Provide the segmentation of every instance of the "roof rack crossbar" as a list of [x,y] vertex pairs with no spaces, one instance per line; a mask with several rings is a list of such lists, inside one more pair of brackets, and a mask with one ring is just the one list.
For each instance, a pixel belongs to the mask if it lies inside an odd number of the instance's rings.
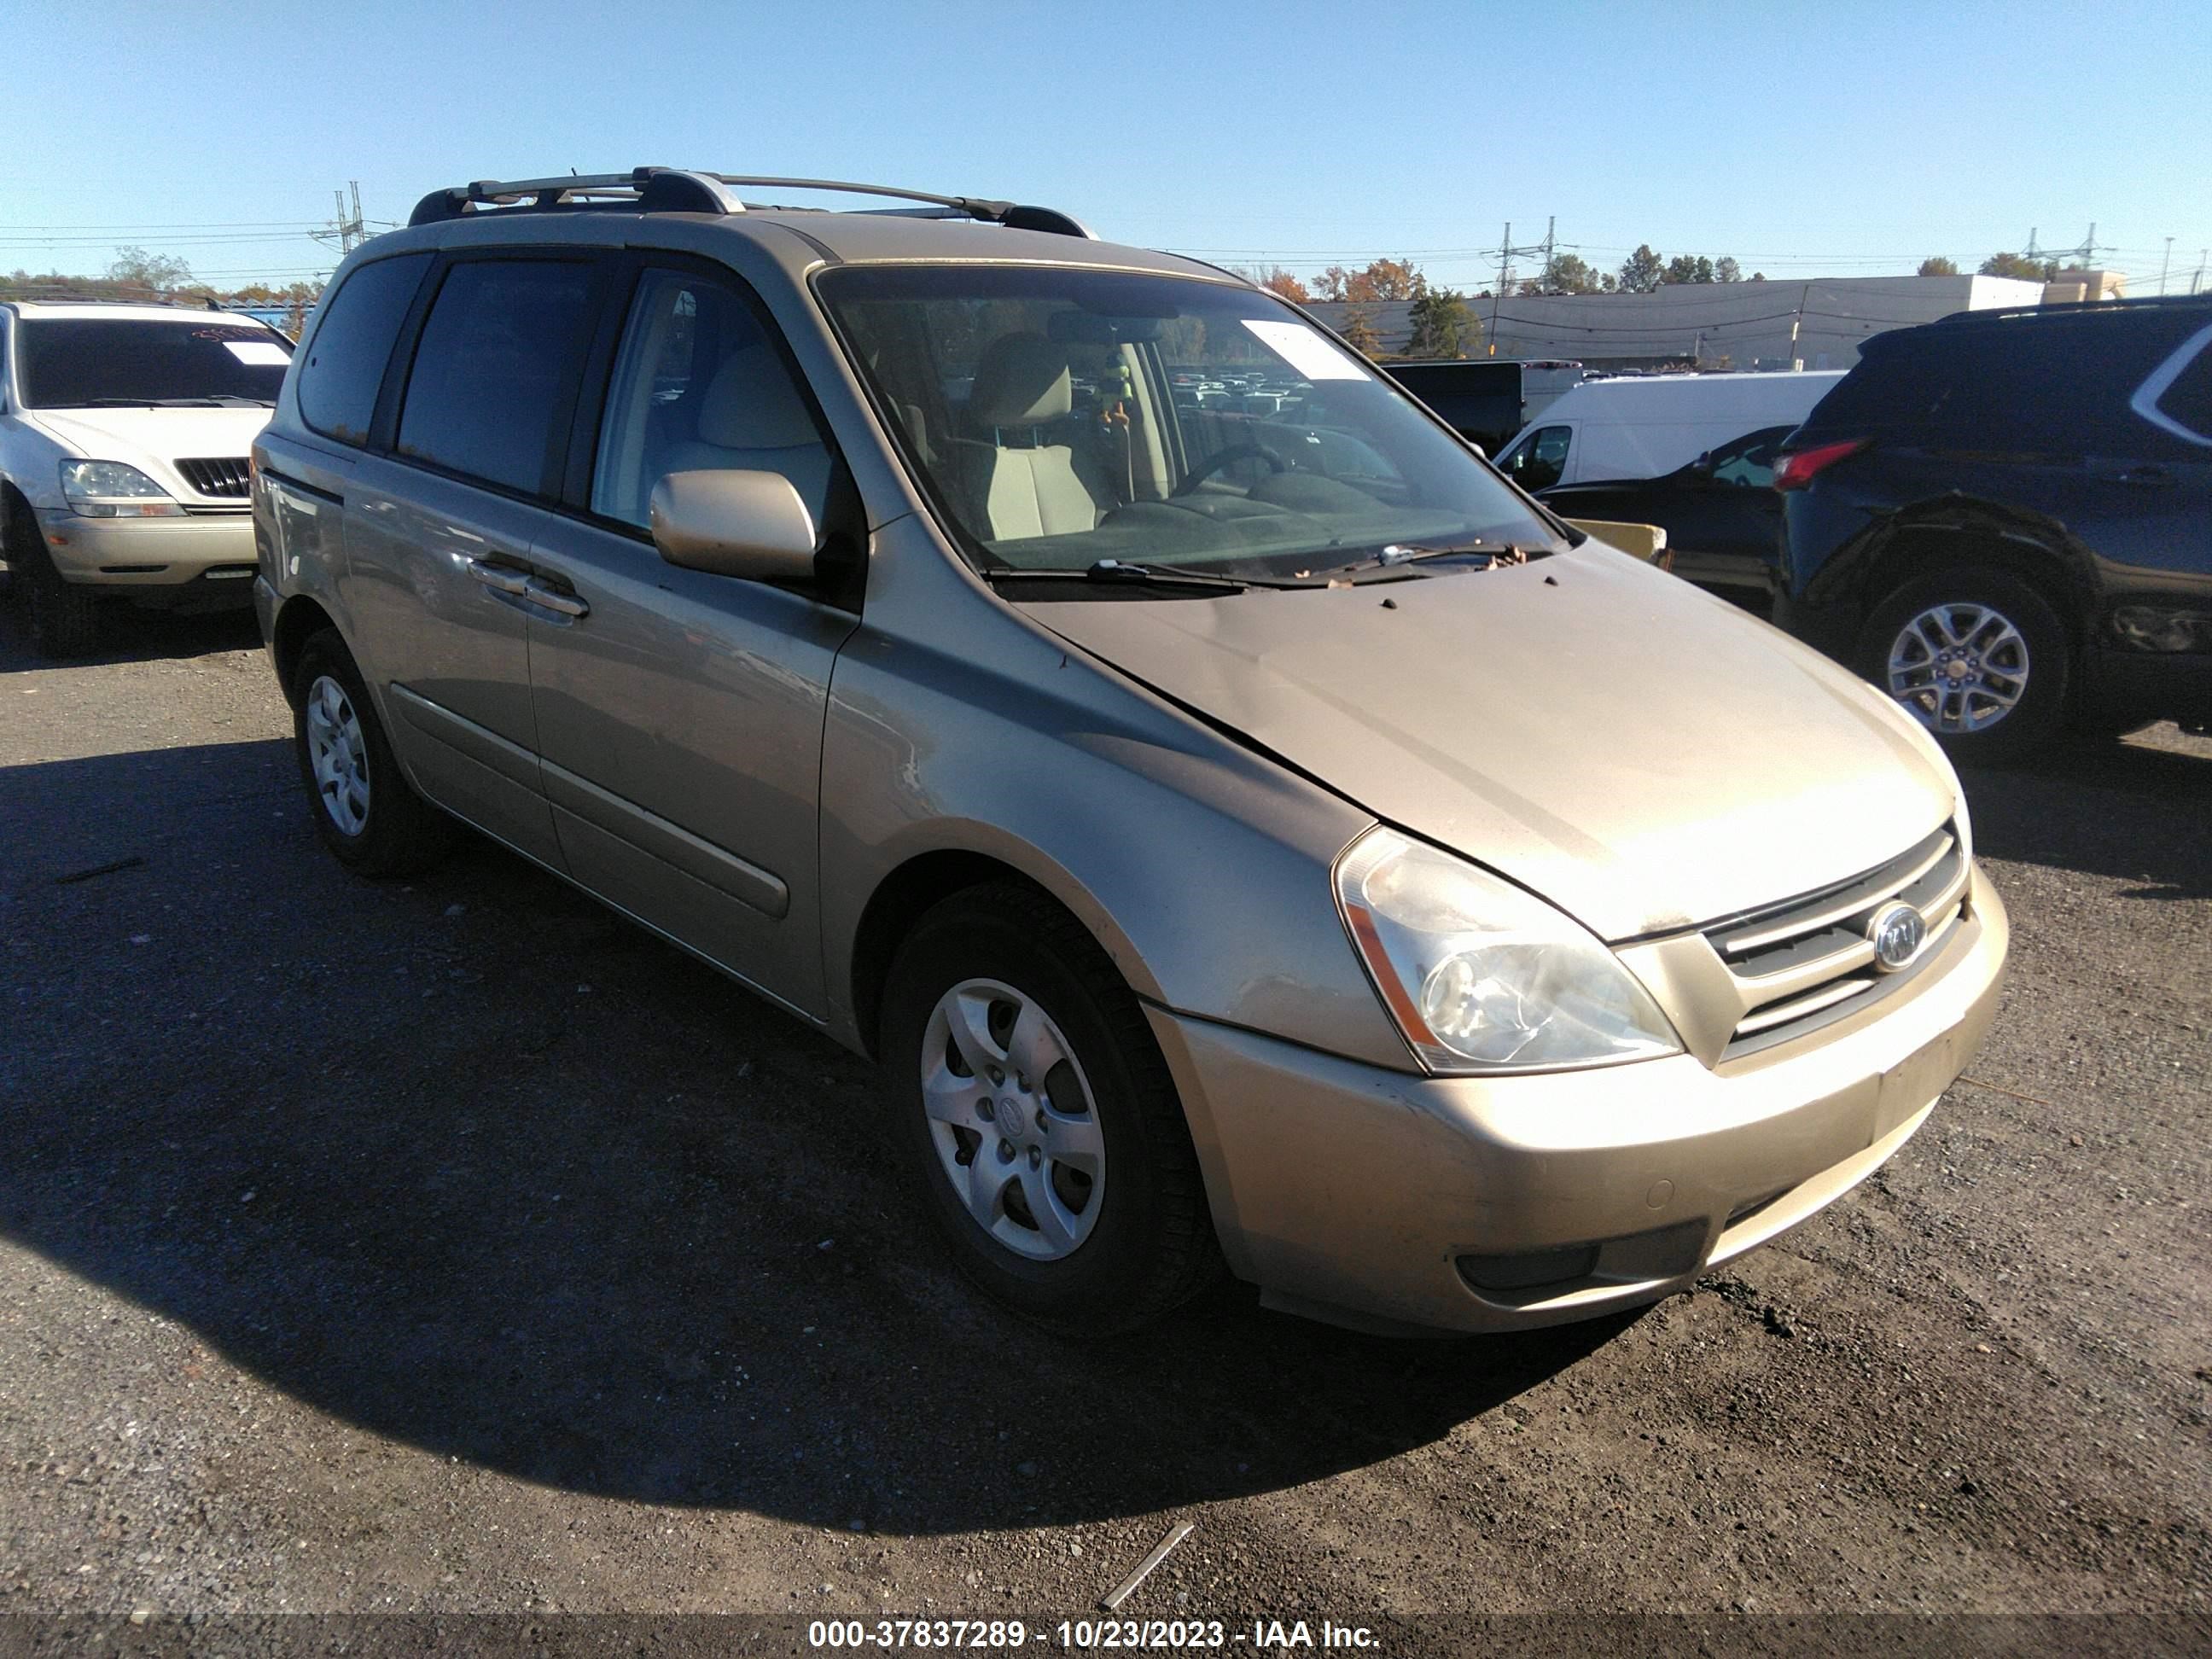
[[[1093,233],[1074,218],[1055,210],[995,199],[943,195],[898,187],[833,179],[720,173],[660,167],[638,167],[626,173],[576,174],[525,180],[477,180],[462,186],[434,191],[421,200],[410,219],[410,227],[459,217],[486,205],[509,210],[544,210],[585,205],[586,198],[603,207],[635,204],[641,211],[734,212],[775,210],[742,201],[732,193],[735,187],[793,189],[868,195],[920,204],[941,210],[925,216],[966,217],[1018,228],[1091,238]],[[911,209],[861,210],[922,216]]]

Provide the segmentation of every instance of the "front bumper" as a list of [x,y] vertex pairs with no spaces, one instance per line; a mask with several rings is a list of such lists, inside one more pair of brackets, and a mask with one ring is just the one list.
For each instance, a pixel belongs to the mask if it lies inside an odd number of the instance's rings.
[[52,511],[40,514],[40,526],[56,570],[66,581],[121,589],[165,589],[204,580],[210,569],[242,571],[234,581],[237,602],[246,604],[256,555],[253,522],[251,513],[209,513],[158,519],[95,519]]
[[[1480,1332],[1526,1328],[1588,1317],[1687,1289],[1699,1273],[1769,1240],[1850,1190],[1905,1144],[1978,1048],[1994,1014],[2009,933],[2002,902],[1977,870],[1967,919],[1954,930],[1941,957],[1875,1018],[1836,1036],[1820,1032],[1717,1071],[1687,1055],[1581,1072],[1491,1079],[1424,1078],[1346,1061],[1264,1036],[1153,1008],[1151,1021],[1184,1098],[1224,1255],[1273,1306],[1364,1328]],[[1478,1289],[1470,1270],[1495,1285],[1499,1259],[1534,1262],[1538,1280],[1512,1290]],[[1541,1280],[1547,1259],[1576,1264],[1567,1278]]]

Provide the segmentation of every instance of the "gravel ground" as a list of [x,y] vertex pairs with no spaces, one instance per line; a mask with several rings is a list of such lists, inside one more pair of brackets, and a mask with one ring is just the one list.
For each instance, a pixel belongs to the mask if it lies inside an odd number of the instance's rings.
[[1795,1234],[1644,1314],[1512,1340],[1380,1342],[1267,1314],[1235,1289],[1139,1339],[1071,1348],[1006,1319],[957,1279],[878,1156],[866,1066],[515,859],[480,843],[411,884],[357,882],[320,852],[299,796],[285,711],[248,622],[129,619],[106,659],[46,667],[0,629],[0,920],[8,1024],[0,1085],[0,1612],[169,1617],[308,1612],[1082,1615],[1178,1520],[1196,1527],[1122,1609],[1139,1617],[1327,1618],[1438,1645],[1444,1616],[1532,1613],[2159,1613],[2130,1643],[2186,1648],[2212,1628],[2207,1110],[2212,1097],[2212,742],[2166,727],[1968,781],[1978,842],[2016,926],[2012,975],[1990,1044],[1887,1171]]

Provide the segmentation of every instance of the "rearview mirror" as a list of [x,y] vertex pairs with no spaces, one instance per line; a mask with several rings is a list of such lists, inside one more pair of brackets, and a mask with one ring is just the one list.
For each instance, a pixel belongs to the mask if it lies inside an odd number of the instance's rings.
[[779,472],[721,469],[665,474],[653,487],[649,501],[650,533],[663,558],[671,564],[715,574],[757,580],[805,579],[813,575],[818,537],[810,513],[791,481]]

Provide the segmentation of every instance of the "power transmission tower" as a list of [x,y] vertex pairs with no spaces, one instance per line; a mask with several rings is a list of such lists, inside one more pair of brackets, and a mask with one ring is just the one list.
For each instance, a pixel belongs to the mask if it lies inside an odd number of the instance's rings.
[[1493,289],[1488,355],[1496,356],[1498,309],[1502,297],[1512,281],[1512,261],[1516,258],[1541,258],[1545,273],[1549,274],[1556,252],[1555,230],[1556,216],[1548,217],[1547,236],[1541,243],[1517,247],[1511,242],[1511,222],[1506,221],[1498,255],[1498,278]]
[[331,224],[309,233],[314,240],[337,247],[343,258],[368,240],[364,227],[357,180],[349,182],[351,202],[349,214],[346,191],[334,191],[336,214]]

